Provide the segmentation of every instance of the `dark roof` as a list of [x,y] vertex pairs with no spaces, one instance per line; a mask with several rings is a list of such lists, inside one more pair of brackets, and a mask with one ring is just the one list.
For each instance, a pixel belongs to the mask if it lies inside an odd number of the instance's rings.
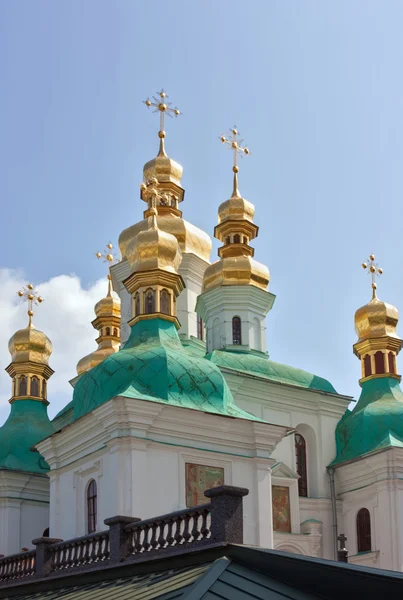
[[153,559],[97,571],[65,574],[60,577],[49,578],[0,589],[0,598],[9,598],[15,600],[200,600],[317,600],[347,600],[365,597],[372,598],[400,597],[403,586],[403,574],[296,555],[251,547],[226,544],[193,552],[187,552],[162,559]]

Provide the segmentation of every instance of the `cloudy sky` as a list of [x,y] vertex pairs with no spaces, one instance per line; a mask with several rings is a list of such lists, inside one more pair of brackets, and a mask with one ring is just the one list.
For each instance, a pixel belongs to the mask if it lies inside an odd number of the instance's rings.
[[[55,414],[71,397],[68,381],[74,374],[77,359],[94,348],[93,305],[104,293],[104,269],[93,256],[109,240],[116,244],[120,231],[141,218],[143,207],[137,193],[144,163],[157,153],[157,118],[140,102],[164,86],[184,116],[167,123],[167,151],[184,166],[184,216],[212,235],[219,203],[228,198],[231,190],[231,156],[219,144],[218,136],[235,123],[253,152],[241,163],[240,190],[255,205],[259,236],[255,244],[257,259],[267,264],[272,274],[270,290],[278,296],[267,321],[270,358],[328,377],[340,392],[357,396],[360,367],[352,352],[355,310],[370,299],[370,283],[359,263],[373,251],[384,269],[378,296],[402,308],[401,198],[403,193],[403,88],[401,80],[403,3],[399,0],[251,0],[173,0],[167,4],[159,0],[15,0],[0,2],[0,188],[2,232],[0,314],[0,358],[2,370],[8,363],[7,341],[14,330],[26,324],[25,307],[18,304],[17,288],[32,279],[46,300],[38,309],[35,323],[51,337],[54,348],[51,363],[56,372],[49,384],[50,414]],[[7,415],[10,381],[3,369],[0,375],[0,420]]]

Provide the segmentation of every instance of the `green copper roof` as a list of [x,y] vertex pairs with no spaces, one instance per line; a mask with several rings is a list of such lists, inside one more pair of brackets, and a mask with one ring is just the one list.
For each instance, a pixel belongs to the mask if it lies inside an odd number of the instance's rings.
[[205,359],[193,355],[183,348],[174,324],[163,319],[156,318],[137,322],[132,328],[131,334],[123,349],[107,358],[101,363],[80,377],[75,386],[73,399],[74,413],[74,421],[116,396],[121,396],[168,404],[174,406],[252,420],[261,420],[237,407],[226,382],[218,367]]
[[321,391],[336,394],[336,391],[329,381],[325,379],[302,370],[274,362],[266,358],[249,353],[234,351],[218,351],[216,350],[205,357],[210,361],[219,366],[266,378],[273,381],[296,386],[308,389]]
[[54,428],[49,420],[47,412],[47,406],[41,402],[27,399],[12,402],[9,418],[0,429],[0,469],[6,469],[38,473],[45,473],[50,468],[38,452],[30,451],[31,447],[54,432]]
[[387,377],[385,378],[375,378],[362,383],[362,390],[359,401],[352,411],[347,410],[337,426],[336,433],[336,443],[337,455],[332,464],[337,464],[357,458],[374,451],[389,447],[403,447],[403,393],[397,379]]

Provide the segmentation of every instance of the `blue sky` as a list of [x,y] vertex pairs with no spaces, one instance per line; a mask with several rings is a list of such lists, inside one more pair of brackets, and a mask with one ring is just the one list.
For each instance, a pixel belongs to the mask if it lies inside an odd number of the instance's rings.
[[[41,283],[62,274],[76,274],[86,289],[104,274],[93,253],[110,240],[117,242],[120,231],[141,218],[143,207],[138,195],[143,164],[157,153],[157,118],[140,102],[163,86],[184,115],[167,123],[167,153],[183,164],[186,195],[182,208],[185,218],[212,234],[219,204],[231,193],[231,155],[222,148],[217,137],[235,123],[253,153],[241,163],[240,190],[256,207],[256,222],[260,228],[255,257],[271,269],[270,290],[278,296],[266,323],[270,358],[328,377],[339,392],[357,396],[360,365],[352,353],[355,310],[370,299],[370,281],[359,265],[373,251],[385,271],[379,284],[379,297],[403,309],[401,233],[401,198],[403,194],[403,86],[401,80],[403,3],[399,0],[327,0],[180,1],[106,0],[11,0],[0,3],[0,194],[2,210],[2,267],[21,272],[25,278]],[[69,322],[59,326],[69,337]]]

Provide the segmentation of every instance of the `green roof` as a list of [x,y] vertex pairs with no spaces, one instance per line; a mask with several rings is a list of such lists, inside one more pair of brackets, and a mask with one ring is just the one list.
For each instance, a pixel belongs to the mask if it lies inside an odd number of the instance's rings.
[[274,362],[264,357],[245,352],[224,350],[215,350],[205,357],[218,366],[265,378],[272,381],[318,391],[337,394],[335,389],[330,382],[325,379],[300,369]]
[[358,458],[371,452],[390,447],[403,447],[403,393],[397,379],[390,377],[379,377],[362,382],[362,391],[358,402],[352,411],[347,410],[337,426],[336,433],[336,444],[337,454],[333,465]]
[[9,418],[0,429],[0,469],[5,469],[37,473],[46,473],[50,468],[39,453],[30,450],[36,443],[52,434],[54,429],[48,417],[46,405],[42,402],[28,399],[22,400],[12,402]]
[[132,328],[130,336],[123,349],[107,358],[101,363],[80,377],[75,386],[73,398],[73,421],[90,412],[116,396],[140,399],[227,416],[259,421],[259,419],[237,407],[227,384],[219,368],[211,362],[190,353],[181,344],[175,325],[167,320],[156,317],[152,319],[139,321]]

